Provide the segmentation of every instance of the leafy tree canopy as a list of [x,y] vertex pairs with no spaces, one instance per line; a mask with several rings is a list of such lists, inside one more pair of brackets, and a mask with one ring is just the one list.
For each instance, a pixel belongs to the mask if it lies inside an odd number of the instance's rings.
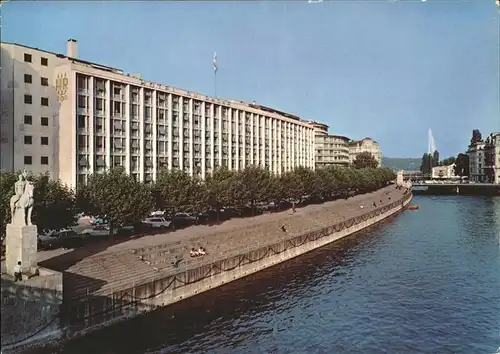
[[[33,223],[37,225],[39,230],[48,229],[59,229],[73,226],[75,222],[74,215],[74,207],[75,197],[73,192],[59,181],[51,180],[48,174],[32,175],[27,177],[34,185],[35,189],[34,194],[34,204],[32,218]],[[14,193],[14,185],[18,178],[19,173],[3,172],[0,176],[1,205],[0,210],[1,233],[4,234],[6,225],[11,220],[10,209],[10,200]]]
[[182,170],[173,169],[175,170],[162,170],[158,175],[153,188],[156,194],[156,208],[163,210],[169,210],[173,212],[181,210],[186,212],[193,211],[199,211],[201,205],[205,206],[207,203],[207,194],[203,185],[199,179],[193,178]]
[[207,176],[205,181],[208,203],[212,207],[220,209],[220,207],[230,205],[233,203],[232,186],[234,182],[235,177],[235,173],[229,170],[225,167],[222,167],[215,170],[212,174]]
[[61,181],[57,180],[52,180],[48,174],[42,174],[44,175],[34,176],[31,179],[35,186],[34,197],[33,220],[40,230],[47,229],[60,229],[75,226],[75,196],[72,190],[63,185]]
[[78,189],[77,196],[77,205],[80,210],[91,213],[93,215],[106,216],[112,227],[126,223],[132,223],[140,221],[150,213],[154,206],[154,202],[150,186],[136,181],[132,176],[126,174],[123,168],[114,168],[103,173],[94,174],[89,177],[86,185]]
[[[86,184],[78,188],[76,195],[58,181],[51,180],[47,175],[33,176],[32,180],[36,186],[35,195],[34,221],[42,228],[61,228],[73,225],[74,205],[81,211],[97,216],[106,216],[112,228],[124,223],[132,223],[140,221],[155,208],[165,210],[197,213],[204,211],[209,207],[231,206],[236,207],[251,205],[261,202],[279,201],[287,198],[300,199],[306,195],[327,200],[340,196],[368,192],[384,186],[396,177],[392,169],[367,167],[354,169],[345,167],[329,166],[316,170],[300,167],[278,176],[259,166],[249,166],[241,171],[230,171],[225,168],[219,168],[206,178],[204,182],[179,170],[163,170],[158,173],[155,183],[151,185],[138,182],[121,168],[115,168],[103,173],[90,175]],[[10,217],[9,202],[17,176],[13,173],[2,173],[0,176],[1,198],[0,218],[3,230]],[[458,155],[457,166],[468,166],[467,155]]]
[[467,154],[461,153],[457,156],[455,163],[455,175],[458,176],[470,176],[469,161],[469,157]]
[[371,153],[367,152],[360,152],[362,153],[358,154],[353,162],[353,166],[358,169],[365,168],[377,168],[378,164],[378,163],[376,159]]

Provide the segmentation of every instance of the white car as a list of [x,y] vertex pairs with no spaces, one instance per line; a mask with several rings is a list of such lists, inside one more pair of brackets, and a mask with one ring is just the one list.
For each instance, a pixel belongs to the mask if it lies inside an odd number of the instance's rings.
[[160,217],[147,217],[143,222],[143,223],[148,225],[153,228],[166,228],[170,227],[171,223],[171,221],[164,219],[166,218]]
[[[110,228],[106,225],[97,225],[99,226],[95,226],[92,228],[84,230],[81,234],[93,237],[96,236],[109,236],[110,232]],[[116,234],[118,231],[118,229],[114,229],[113,234]]]
[[53,238],[60,237],[57,235],[64,233],[72,232],[72,230],[70,229],[63,229],[55,230],[49,229],[51,230],[43,230],[43,232],[38,235],[38,239],[41,240],[48,240]]
[[159,211],[154,211],[150,214],[149,218],[155,217],[155,218],[159,217],[163,217],[165,215],[165,211],[163,211],[157,210]]

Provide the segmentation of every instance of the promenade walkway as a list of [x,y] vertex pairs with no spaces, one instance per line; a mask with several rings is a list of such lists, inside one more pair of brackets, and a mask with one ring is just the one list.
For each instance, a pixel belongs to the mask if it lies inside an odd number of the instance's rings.
[[[373,201],[380,207],[402,197],[403,191],[397,190],[393,185],[375,192],[350,198],[346,200],[339,200],[297,209],[295,215],[290,211],[271,213],[243,219],[233,219],[216,226],[199,225],[160,235],[146,236],[117,244],[104,243],[70,251],[63,254],[53,251],[39,252],[39,260],[42,266],[64,272],[64,296],[67,300],[88,295],[108,295],[114,291],[129,288],[136,284],[166,276],[214,259],[219,259],[224,256],[274,243],[281,239],[304,233],[312,229],[329,226],[345,219],[373,211]],[[198,258],[189,258],[189,249],[204,246],[209,254]],[[179,264],[179,268],[173,268],[172,263],[177,258],[182,260]],[[282,225],[286,226],[287,232],[281,230]]]

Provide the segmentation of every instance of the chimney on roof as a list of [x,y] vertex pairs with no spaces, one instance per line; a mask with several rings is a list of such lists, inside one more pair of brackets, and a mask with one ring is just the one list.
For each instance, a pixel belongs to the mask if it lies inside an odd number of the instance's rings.
[[74,58],[78,58],[78,45],[77,40],[73,39],[68,39],[67,44],[67,57]]

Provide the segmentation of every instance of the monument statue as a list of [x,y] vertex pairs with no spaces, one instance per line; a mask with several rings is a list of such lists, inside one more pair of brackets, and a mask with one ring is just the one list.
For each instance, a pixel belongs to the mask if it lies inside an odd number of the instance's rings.
[[6,249],[5,256],[6,269],[8,274],[15,276],[15,273],[19,273],[19,263],[21,263],[21,274],[32,274],[34,268],[37,264],[37,226],[32,224],[31,219],[34,202],[34,184],[28,180],[26,171],[23,171],[14,185],[15,193],[10,199],[11,222],[6,225],[6,236],[5,245]]
[[12,196],[10,200],[11,218],[11,224],[18,225],[32,225],[31,220],[32,211],[34,202],[33,196],[34,192],[34,186],[31,182],[27,180],[27,175],[25,170],[20,175],[14,186],[15,192],[14,196]]

